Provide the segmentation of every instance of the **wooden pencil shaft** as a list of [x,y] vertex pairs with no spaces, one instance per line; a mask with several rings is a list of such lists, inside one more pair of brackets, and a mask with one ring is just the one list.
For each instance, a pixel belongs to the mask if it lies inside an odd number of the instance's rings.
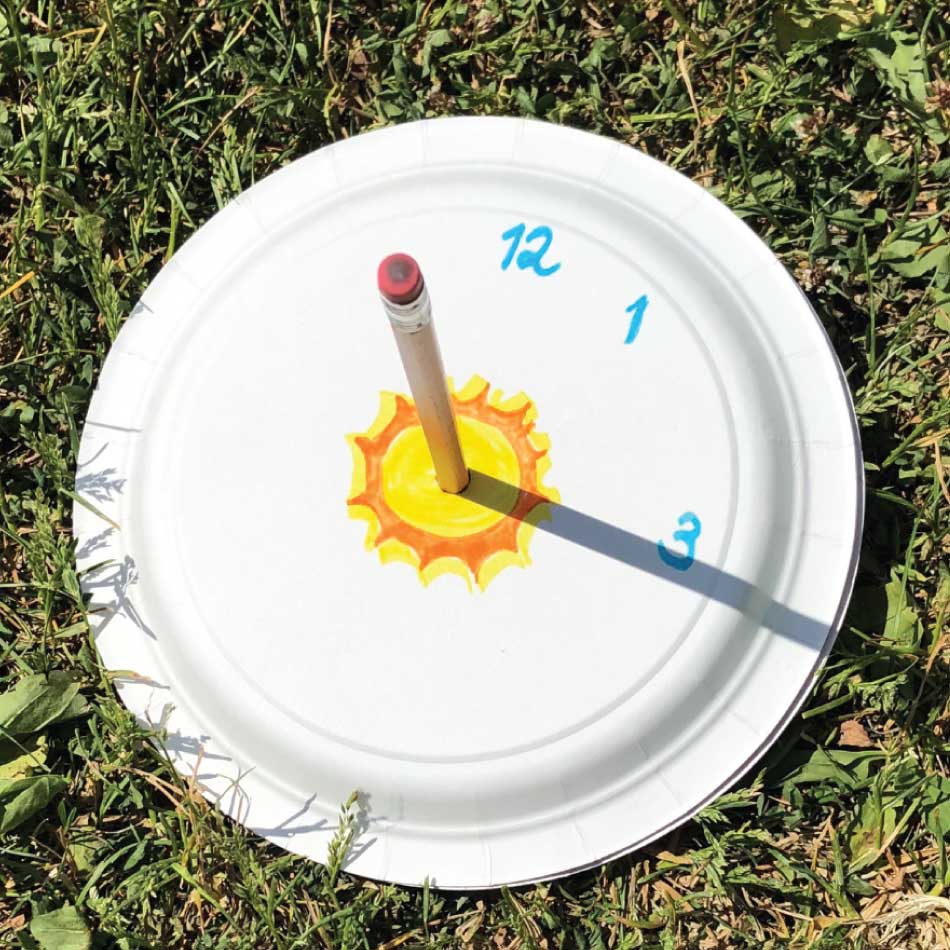
[[449,493],[460,493],[468,485],[469,475],[462,453],[455,416],[450,399],[443,363],[427,299],[420,301],[421,311],[415,325],[410,328],[404,322],[393,319],[391,307],[387,306],[393,331],[422,427],[433,461],[439,486]]

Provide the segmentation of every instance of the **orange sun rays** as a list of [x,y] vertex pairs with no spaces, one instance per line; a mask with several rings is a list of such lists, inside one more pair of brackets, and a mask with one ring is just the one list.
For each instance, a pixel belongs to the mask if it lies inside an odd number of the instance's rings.
[[353,482],[347,503],[351,516],[368,522],[366,548],[376,548],[383,563],[398,561],[413,565],[425,585],[441,574],[452,573],[462,576],[470,586],[472,577],[482,590],[504,567],[529,565],[528,546],[536,522],[550,516],[547,501],[558,502],[559,492],[541,483],[549,466],[549,438],[534,431],[535,405],[523,394],[502,401],[501,393],[491,393],[489,383],[476,375],[458,393],[449,388],[466,460],[474,479],[489,475],[495,490],[488,506],[462,495],[448,495],[438,489],[428,452],[410,452],[407,447],[422,440],[415,404],[402,394],[382,393],[380,412],[367,432],[347,436],[354,457]]

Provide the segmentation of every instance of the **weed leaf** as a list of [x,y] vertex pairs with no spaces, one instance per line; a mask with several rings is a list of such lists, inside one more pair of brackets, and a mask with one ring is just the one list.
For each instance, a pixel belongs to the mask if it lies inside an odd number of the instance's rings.
[[86,249],[92,251],[100,251],[103,241],[105,221],[102,217],[92,214],[87,214],[75,219],[73,223],[73,229],[80,244]]
[[784,5],[776,14],[774,22],[778,46],[785,53],[795,45],[813,43],[818,41],[834,39],[852,32],[871,21],[877,11],[877,5],[863,0],[826,0],[820,3],[809,0],[795,0]]
[[88,950],[91,943],[91,935],[85,923],[74,906],[66,905],[57,910],[34,917],[30,926],[30,932],[43,950]]
[[942,287],[950,276],[950,242],[947,231],[935,220],[926,220],[914,224],[902,230],[897,238],[886,241],[880,249],[879,256],[894,272],[906,277],[919,277],[931,271],[937,270],[939,283]]
[[932,775],[924,791],[923,798],[923,806],[927,825],[930,831],[938,837],[945,838],[950,835],[950,779],[937,775]]
[[45,775],[34,777],[15,779],[0,779],[0,834],[8,832],[29,818],[48,804],[54,796],[64,789],[68,783],[63,777],[54,775]]
[[887,836],[893,831],[896,823],[896,811],[890,807],[882,807],[879,798],[870,794],[863,803],[850,829],[849,844],[852,860],[850,870],[854,871],[866,866],[874,860]]
[[45,735],[26,737],[21,740],[0,738],[0,780],[25,778],[30,776],[45,763],[47,754],[47,741]]
[[904,584],[895,572],[885,588],[887,603],[887,616],[883,637],[903,646],[915,646],[919,643],[921,635],[921,625],[916,611]]
[[0,728],[9,735],[23,735],[38,731],[66,714],[68,710],[75,709],[77,714],[82,711],[82,707],[72,705],[78,694],[79,685],[64,672],[53,672],[49,676],[33,675],[25,677],[11,690],[0,695]]
[[928,113],[926,108],[927,92],[927,68],[918,36],[899,31],[893,31],[888,35],[876,34],[867,42],[867,53],[884,83],[909,111],[919,119],[931,138],[938,142],[946,141],[947,136],[937,116]]
[[843,788],[853,788],[867,781],[872,767],[884,757],[878,752],[852,752],[819,748],[814,750],[805,762],[786,776],[782,784],[794,786],[827,782]]

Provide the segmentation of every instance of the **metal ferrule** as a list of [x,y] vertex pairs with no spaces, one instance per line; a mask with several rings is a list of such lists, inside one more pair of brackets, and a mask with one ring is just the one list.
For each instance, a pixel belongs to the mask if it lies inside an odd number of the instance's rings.
[[399,331],[409,333],[417,332],[430,324],[431,320],[431,306],[427,289],[423,283],[422,291],[414,301],[406,304],[394,303],[382,297],[383,306],[393,328]]

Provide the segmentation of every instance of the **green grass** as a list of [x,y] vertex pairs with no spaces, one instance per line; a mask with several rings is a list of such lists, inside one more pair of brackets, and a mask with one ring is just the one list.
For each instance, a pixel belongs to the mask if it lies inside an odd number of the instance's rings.
[[[44,777],[50,802],[0,837],[0,945],[82,947],[87,927],[96,947],[690,947],[938,947],[950,936],[946,834],[950,831],[950,675],[944,619],[950,600],[950,253],[948,249],[950,29],[945,0],[908,2],[719,0],[395,2],[332,0],[0,0],[0,692],[32,673],[69,672],[52,683],[85,696],[58,719],[14,738],[33,753],[19,774]],[[439,114],[524,114],[600,132],[663,159],[712,190],[763,237],[802,283],[834,342],[856,400],[867,468],[868,506],[858,586],[845,626],[810,701],[758,769],[696,819],[642,852],[552,884],[475,894],[430,892],[369,883],[280,852],[227,821],[180,779],[118,702],[88,634],[74,568],[69,516],[77,440],[97,373],[113,338],[149,280],[190,234],[233,196],[288,161],[329,142],[376,126]],[[76,927],[71,945],[56,921]]]

